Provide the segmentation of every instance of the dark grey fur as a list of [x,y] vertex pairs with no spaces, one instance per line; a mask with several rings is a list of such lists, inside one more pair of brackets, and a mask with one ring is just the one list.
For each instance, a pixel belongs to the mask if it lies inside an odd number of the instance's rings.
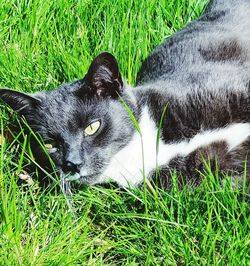
[[[123,85],[116,61],[110,54],[106,53],[101,54],[94,60],[85,78],[63,86],[52,91],[38,93],[30,96],[4,89],[0,90],[0,97],[27,119],[32,129],[47,142],[52,140],[56,142],[57,152],[51,155],[59,171],[68,172],[77,172],[81,167],[85,167],[88,175],[82,178],[82,183],[93,183],[98,182],[98,177],[105,169],[114,155],[125,146],[131,139],[135,129],[123,105],[116,94],[120,94],[133,111],[136,118],[140,120],[141,111],[144,106],[148,106],[153,120],[157,126],[164,108],[168,103],[168,107],[161,133],[161,139],[166,143],[177,142],[184,139],[188,140],[194,136],[202,130],[220,128],[233,123],[250,122],[250,0],[216,0],[211,2],[203,16],[190,24],[156,48],[143,64],[138,74],[137,87],[133,90]],[[175,169],[185,176],[185,182],[191,181],[197,184],[200,180],[196,170],[202,170],[203,166],[202,161],[204,157],[210,159],[213,168],[218,158],[220,170],[234,174],[236,178],[242,178],[244,160],[248,157],[249,147],[248,141],[229,154],[225,143],[215,143],[207,147],[201,148],[184,158],[178,157],[174,159],[162,169],[161,182],[165,187],[171,186],[170,171]],[[83,130],[88,124],[97,119],[101,121],[101,128],[94,138],[83,136]],[[48,160],[39,152],[40,148],[34,145],[35,154],[39,154],[36,159],[44,167],[48,166]]]

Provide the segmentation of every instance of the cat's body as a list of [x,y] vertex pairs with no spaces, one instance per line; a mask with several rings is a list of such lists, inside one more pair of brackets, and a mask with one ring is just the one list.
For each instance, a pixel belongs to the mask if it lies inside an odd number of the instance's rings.
[[[171,171],[175,169],[184,181],[197,184],[201,180],[198,172],[204,169],[204,159],[209,159],[212,169],[217,167],[216,161],[220,170],[232,174],[235,182],[241,182],[244,172],[244,161],[250,171],[250,164],[247,159],[250,148],[250,0],[211,1],[204,15],[155,49],[144,63],[138,75],[137,86],[133,89],[123,85],[116,61],[110,54],[103,53],[94,60],[85,78],[63,86],[50,92],[37,93],[33,97],[7,90],[0,90],[0,97],[25,117],[32,129],[44,139],[45,143],[52,143],[49,152],[59,171],[65,174],[70,173],[70,179],[89,184],[102,183],[112,180],[122,186],[142,184],[144,174],[150,179],[154,174],[157,167],[160,171],[160,183],[166,187],[171,186]],[[121,96],[133,113],[140,127],[140,133],[135,127],[127,111],[117,93]],[[38,160],[44,167],[48,164],[47,159],[41,155]],[[161,116],[163,120],[157,145],[157,134]],[[40,148],[34,145],[36,155]],[[94,133],[93,127],[98,128]]]

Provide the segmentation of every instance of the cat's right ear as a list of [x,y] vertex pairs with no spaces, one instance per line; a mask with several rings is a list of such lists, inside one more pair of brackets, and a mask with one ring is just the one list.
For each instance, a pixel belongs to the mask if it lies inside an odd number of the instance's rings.
[[86,73],[85,79],[86,83],[97,96],[105,98],[106,97],[116,98],[121,91],[123,86],[121,75],[119,69],[118,64],[114,56],[109,53],[105,52],[100,54],[95,58],[91,64],[87,74]]
[[6,103],[14,110],[21,115],[25,114],[27,110],[30,110],[37,107],[41,102],[40,100],[34,97],[27,94],[21,92],[3,88],[4,89],[0,89],[0,100],[4,101]]

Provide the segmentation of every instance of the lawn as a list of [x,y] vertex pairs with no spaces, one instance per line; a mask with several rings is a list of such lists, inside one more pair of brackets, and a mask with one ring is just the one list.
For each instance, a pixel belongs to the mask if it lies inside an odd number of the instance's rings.
[[[208,171],[203,183],[196,190],[187,187],[180,191],[176,185],[169,191],[136,189],[122,190],[114,186],[108,188],[100,186],[86,187],[73,193],[71,206],[64,194],[39,188],[36,182],[32,185],[18,182],[18,176],[26,162],[23,155],[17,155],[15,146],[6,143],[0,146],[0,265],[250,265],[250,233],[249,200],[245,187],[233,189],[229,180],[220,186],[217,175]],[[0,0],[0,86],[28,92],[51,89],[61,84],[84,76],[93,57],[103,51],[109,51],[117,57],[124,78],[130,85],[135,83],[136,75],[142,62],[155,46],[201,14],[208,0],[114,0],[60,0],[56,1],[42,0],[12,0],[6,1]],[[6,122],[6,113],[1,106],[1,129]]]

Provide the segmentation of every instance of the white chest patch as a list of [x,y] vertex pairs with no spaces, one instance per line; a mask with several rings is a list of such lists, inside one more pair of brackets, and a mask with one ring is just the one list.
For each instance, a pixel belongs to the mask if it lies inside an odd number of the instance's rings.
[[228,125],[227,127],[204,131],[200,132],[188,141],[182,141],[169,144],[165,144],[161,139],[159,142],[159,147],[158,154],[156,153],[157,133],[157,128],[154,122],[150,117],[149,112],[146,106],[142,113],[139,123],[141,135],[136,131],[128,145],[118,152],[111,160],[109,165],[102,175],[100,182],[105,182],[109,180],[113,180],[120,186],[126,187],[129,186],[135,186],[143,182],[143,172],[147,178],[150,173],[158,167],[168,164],[171,160],[177,156],[186,156],[197,149],[218,142],[223,141],[227,142],[229,151],[247,140],[250,135],[250,123],[240,123]]

